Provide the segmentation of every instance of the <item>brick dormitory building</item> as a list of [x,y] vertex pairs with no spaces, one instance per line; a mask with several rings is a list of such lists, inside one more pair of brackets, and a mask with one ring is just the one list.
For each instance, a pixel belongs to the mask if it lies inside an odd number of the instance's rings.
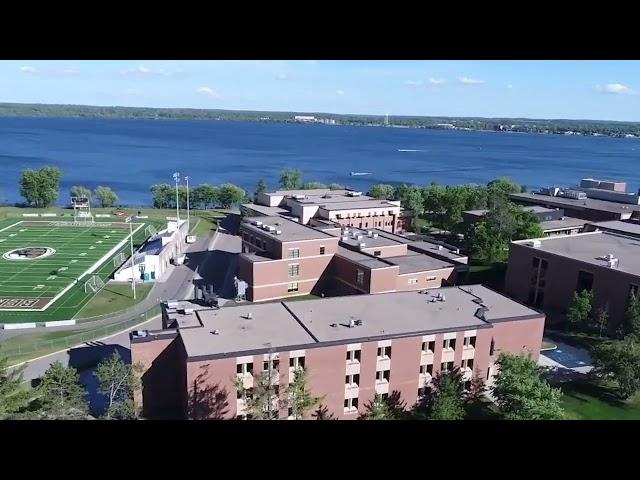
[[490,385],[496,372],[495,363],[500,353],[531,354],[534,359],[538,358],[544,326],[544,315],[482,286],[446,287],[433,290],[240,305],[213,309],[191,301],[163,304],[163,331],[134,331],[131,336],[132,361],[143,364],[142,387],[135,395],[136,405],[147,418],[167,417],[193,419],[214,418],[247,418],[245,405],[233,382],[237,378],[250,390],[262,370],[276,371],[273,381],[278,387],[276,409],[278,419],[290,418],[286,397],[286,388],[296,368],[303,367],[307,370],[309,388],[338,419],[356,419],[375,394],[385,396],[397,391],[409,407],[415,404],[434,375],[440,371],[460,367],[467,382],[474,374],[483,376]]

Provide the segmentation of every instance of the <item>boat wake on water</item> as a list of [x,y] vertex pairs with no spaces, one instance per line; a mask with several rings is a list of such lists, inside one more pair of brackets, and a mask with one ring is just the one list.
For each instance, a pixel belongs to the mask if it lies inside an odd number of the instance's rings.
[[396,151],[401,152],[423,152],[426,150],[416,149],[399,149]]

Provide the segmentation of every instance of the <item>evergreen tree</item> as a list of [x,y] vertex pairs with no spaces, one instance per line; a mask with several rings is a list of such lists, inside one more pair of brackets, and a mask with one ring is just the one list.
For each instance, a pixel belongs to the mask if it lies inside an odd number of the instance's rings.
[[79,383],[79,375],[75,368],[63,366],[61,362],[55,361],[45,373],[36,389],[37,396],[36,405],[37,414],[42,418],[53,419],[77,419],[86,418],[88,411],[85,388]]
[[304,419],[310,409],[318,405],[320,398],[312,395],[308,389],[307,382],[307,371],[303,368],[297,368],[294,373],[294,379],[288,386],[286,390],[287,394],[289,407],[291,408],[292,416],[297,420]]
[[30,395],[23,385],[23,371],[25,366],[10,369],[8,357],[0,356],[0,420],[10,418],[27,408],[30,400]]

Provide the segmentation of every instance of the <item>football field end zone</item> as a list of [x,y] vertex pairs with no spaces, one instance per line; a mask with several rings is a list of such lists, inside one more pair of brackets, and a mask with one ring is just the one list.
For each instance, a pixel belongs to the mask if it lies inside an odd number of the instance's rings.
[[[35,309],[14,309],[8,308],[4,309],[0,309],[0,313],[3,312],[41,312],[46,310],[54,303],[74,286],[78,284],[82,278],[92,273],[101,266],[121,248],[125,246],[130,237],[136,234],[140,229],[144,227],[145,223],[140,223],[133,231],[96,262],[73,282],[72,282],[51,299],[46,305],[41,308]],[[0,232],[7,229],[23,223],[25,221],[19,221],[7,227],[3,228]],[[39,223],[50,223],[52,222],[42,221]],[[22,327],[25,328],[36,328],[35,327]],[[97,227],[100,228],[109,228],[107,227]],[[22,325],[20,324],[12,324],[15,325]]]

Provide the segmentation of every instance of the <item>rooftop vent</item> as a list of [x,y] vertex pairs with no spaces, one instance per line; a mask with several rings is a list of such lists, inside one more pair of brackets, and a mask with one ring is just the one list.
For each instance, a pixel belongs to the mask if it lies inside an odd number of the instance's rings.
[[432,297],[430,300],[431,303],[435,303],[437,300],[437,298],[436,297]]
[[378,238],[379,234],[377,233],[373,233],[373,238]]
[[348,235],[343,235],[342,238],[343,241],[347,241],[349,239]]
[[437,250],[439,251],[443,250],[443,246],[442,245],[438,245]]
[[366,247],[366,243],[360,243],[359,246],[360,249],[362,249]]
[[488,311],[488,308],[484,307],[479,307],[476,311],[474,315],[475,317],[480,319],[482,320],[486,320],[485,316],[487,311]]
[[192,308],[184,308],[183,311],[184,315],[192,315],[194,313],[194,309]]
[[251,223],[254,225],[260,227],[262,224],[262,222],[257,220],[255,220]]
[[523,243],[527,246],[529,246],[535,248],[539,248],[541,245],[541,241],[539,240],[530,240]]
[[447,301],[446,300],[446,298],[444,294],[443,293],[440,297],[440,301],[443,302]]
[[253,318],[251,312],[248,312],[247,314],[243,316],[243,318],[249,320]]
[[355,321],[354,319],[350,319],[348,324],[349,328],[352,328],[356,326]]
[[[479,304],[481,305],[483,302],[481,298],[476,298],[472,300],[474,303]],[[471,289],[469,289],[469,293],[472,293]]]
[[362,234],[358,234],[357,237],[358,241],[359,240],[363,239],[363,235]]
[[619,261],[617,258],[613,258],[613,259],[607,261],[607,264],[609,268],[617,268]]
[[219,335],[220,331],[217,329],[213,330],[211,333],[214,335]]
[[339,325],[337,323],[333,323],[329,325],[332,327],[335,328]]
[[282,233],[282,231],[280,230],[276,230],[275,233],[277,235],[281,235]]

